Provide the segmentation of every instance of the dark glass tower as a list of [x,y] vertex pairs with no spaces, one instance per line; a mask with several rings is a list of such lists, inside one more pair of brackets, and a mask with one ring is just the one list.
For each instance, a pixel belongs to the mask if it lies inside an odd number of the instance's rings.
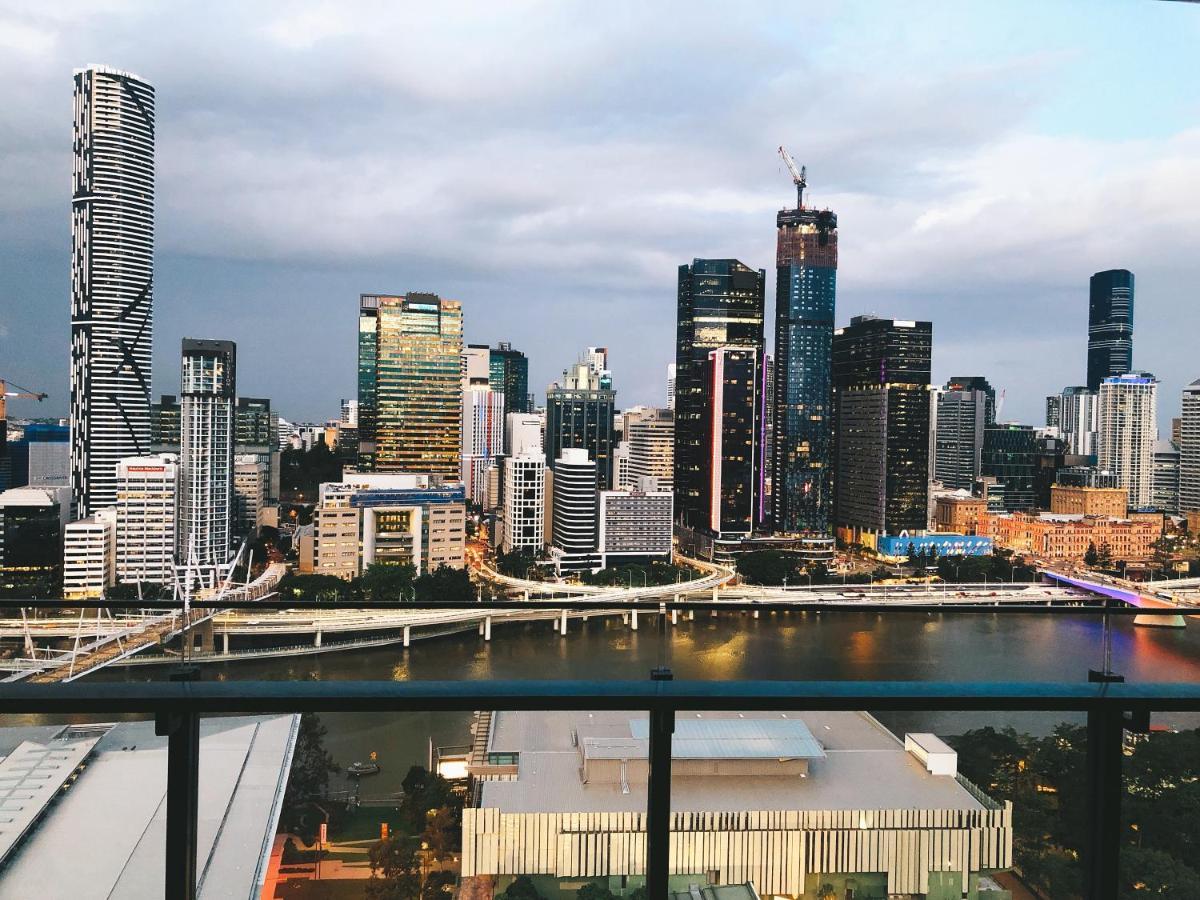
[[[714,383],[710,354],[717,349],[755,351],[756,387],[765,381],[763,328],[765,273],[732,259],[715,260],[697,259],[678,268],[674,475],[676,518],[682,526],[712,532],[711,480],[715,469],[725,472],[723,460],[713,460]],[[762,487],[765,469],[760,449],[766,443],[759,437],[752,447],[741,447],[738,452],[751,455],[752,529],[766,518]],[[728,391],[722,417],[752,423],[755,430],[765,430],[765,416],[751,408],[735,412],[730,403],[762,404],[760,387],[757,401],[743,392],[741,400],[735,400],[736,391]],[[734,368],[744,368],[741,359]]]
[[562,382],[552,384],[547,390],[546,420],[544,446],[548,466],[554,467],[565,449],[585,449],[594,464],[598,490],[607,490],[613,486],[614,435],[613,430],[615,395],[610,379],[603,379],[585,363],[578,363],[564,372]]
[[943,390],[950,391],[976,391],[981,392],[985,395],[984,418],[984,426],[990,426],[995,424],[997,399],[995,389],[984,376],[957,376],[950,379]]
[[1128,270],[1118,269],[1095,273],[1090,280],[1087,375],[1087,387],[1097,392],[1104,378],[1132,372],[1132,349],[1134,306],[1134,274]]
[[512,412],[529,413],[534,410],[528,385],[528,360],[524,353],[513,349],[509,343],[502,342],[489,351],[489,380],[493,390],[501,390],[504,394],[504,415]]
[[1032,426],[1006,424],[986,428],[981,458],[981,475],[995,477],[1001,485],[1005,510],[1012,512],[1030,510],[1036,506],[1038,469],[1040,464],[1041,447],[1035,430]]
[[834,482],[834,521],[841,538],[849,542],[870,542],[870,536],[927,528],[928,518],[930,387],[932,330],[931,322],[900,321],[861,315],[833,334]]
[[800,206],[777,213],[777,261],[774,388],[771,401],[774,411],[774,451],[772,455],[772,501],[774,530],[787,533],[828,533],[830,512],[831,386],[831,360],[835,310],[837,259],[837,216],[829,210],[817,211]]

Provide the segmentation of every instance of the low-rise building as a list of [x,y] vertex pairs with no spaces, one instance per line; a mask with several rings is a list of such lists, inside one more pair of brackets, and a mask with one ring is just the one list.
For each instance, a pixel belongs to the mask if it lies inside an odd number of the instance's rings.
[[658,558],[669,561],[672,550],[673,522],[673,495],[671,491],[618,490],[599,492],[599,531],[598,546],[601,567],[606,568],[632,559],[647,558]]
[[115,583],[116,508],[105,508],[97,511],[93,516],[69,523],[65,531],[63,554],[63,596],[67,599],[78,599],[100,597]]
[[0,493],[0,593],[16,597],[45,597],[58,592],[61,580],[63,539],[71,490],[66,487],[23,487],[10,489]]
[[1125,518],[1127,511],[1128,492],[1121,488],[1111,488],[1056,484],[1051,489],[1051,500],[1050,511],[1055,514],[1097,516],[1105,516],[1115,518]]
[[878,536],[876,540],[876,550],[879,556],[891,560],[898,560],[910,557],[915,554],[942,556],[985,556],[993,553],[993,542],[991,537],[958,533],[936,532]]
[[[816,898],[826,883],[841,897],[915,896],[981,898],[980,876],[1012,866],[1012,805],[994,801],[958,774],[955,752],[932,734],[910,734],[902,741],[865,712],[706,712],[678,714],[672,741],[670,891],[697,891],[714,886],[749,883],[763,897]],[[501,892],[519,875],[528,875],[546,900],[566,900],[589,881],[625,892],[644,882],[649,723],[644,713],[607,711],[583,712],[502,712],[478,715],[468,769],[479,781],[477,805],[463,810],[462,872],[465,889],[480,881]]]
[[981,519],[986,517],[988,504],[986,498],[975,496],[964,489],[950,495],[936,497],[934,517],[934,529],[939,532],[967,535],[974,535],[978,533]]
[[234,457],[234,500],[235,534],[241,538],[254,538],[263,524],[263,511],[267,501],[269,473],[268,468],[259,456],[251,454],[243,454]]
[[1107,546],[1113,559],[1134,562],[1148,559],[1153,553],[1153,545],[1161,534],[1161,522],[1106,517],[1047,513],[1038,515],[1021,513],[988,517],[988,530],[998,547],[1051,560],[1081,560],[1092,546],[1098,549]]

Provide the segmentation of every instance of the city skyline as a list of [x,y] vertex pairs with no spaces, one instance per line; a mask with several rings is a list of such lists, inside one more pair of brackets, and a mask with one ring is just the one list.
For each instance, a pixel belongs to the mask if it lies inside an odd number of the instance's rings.
[[[41,408],[13,402],[10,415],[66,414],[66,373],[54,350],[64,343],[69,274],[60,240],[69,199],[69,140],[60,111],[69,101],[69,71],[93,59],[140,73],[158,89],[158,199],[154,395],[172,383],[172,346],[186,333],[212,333],[211,319],[227,322],[221,334],[245,347],[245,380],[290,418],[323,420],[353,391],[354,367],[336,355],[313,363],[330,396],[300,388],[292,364],[355,334],[344,301],[369,290],[431,291],[463,300],[467,341],[511,341],[530,357],[530,387],[539,394],[557,373],[556,342],[610,345],[624,405],[664,402],[663,366],[671,359],[674,269],[693,257],[734,258],[770,270],[774,213],[793,202],[790,180],[773,148],[785,143],[814,175],[813,207],[837,209],[843,230],[837,326],[862,312],[935,322],[934,383],[958,371],[979,371],[1008,392],[1007,418],[1037,424],[1044,395],[1085,381],[1085,357],[1077,338],[1087,324],[1087,278],[1107,268],[1128,268],[1138,276],[1138,338],[1133,365],[1162,379],[1161,427],[1193,370],[1177,334],[1200,316],[1187,292],[1196,275],[1184,245],[1195,211],[1193,101],[1179,93],[1183,71],[1148,85],[1155,71],[1123,71],[1117,97],[1138,95],[1140,107],[1100,131],[1089,117],[1105,93],[1075,83],[1096,64],[1079,54],[1089,43],[1183,41],[1196,26],[1164,4],[1146,9],[1132,27],[1118,15],[1068,6],[1049,19],[1038,47],[1004,30],[985,38],[991,16],[954,12],[959,44],[927,70],[917,66],[927,16],[905,24],[899,85],[885,86],[875,39],[856,30],[861,13],[817,17],[796,63],[739,63],[726,84],[678,82],[631,106],[623,88],[641,69],[611,76],[580,97],[577,113],[563,108],[567,85],[547,87],[537,73],[593,41],[546,9],[527,28],[553,27],[562,45],[514,63],[507,78],[485,87],[477,67],[441,82],[420,76],[405,63],[389,76],[346,57],[339,42],[366,26],[333,10],[261,10],[216,80],[202,84],[200,59],[163,52],[181,25],[131,11],[118,23],[130,36],[154,27],[160,42],[117,40],[110,23],[16,11],[0,14],[0,37],[12,35],[11,77],[28,88],[2,121],[21,140],[0,210],[0,266],[7,274],[0,324],[8,368],[53,395]],[[344,115],[329,91],[344,91],[359,128],[377,126],[391,115],[371,90],[386,85],[421,101],[411,119],[422,126],[491,92],[497,105],[428,140],[404,194],[382,186],[380,164],[407,165],[407,156],[363,158],[352,137],[332,137]],[[687,95],[699,107],[728,99],[736,134],[708,146],[690,112],[658,127],[647,123]],[[306,100],[237,57],[237,50],[261,49],[267,63],[293,73],[317,63],[329,68],[330,84]],[[798,25],[784,16],[771,34],[733,16],[732,33],[767,47],[792,37]],[[703,22],[684,28],[664,51],[688,74]],[[292,132],[257,133],[292,103],[288,116],[322,128],[301,133],[300,149],[282,148]],[[636,31],[646,13],[627,10],[597,23],[601,36]],[[836,47],[853,60],[854,89],[830,81]],[[848,132],[808,127],[835,101]],[[475,48],[484,62],[506,62],[513,51],[488,38]],[[592,51],[566,73],[578,85],[603,65]],[[306,179],[306,208],[282,194],[284,176]],[[431,24],[430,52],[455,38],[454,24]],[[543,130],[559,136],[544,152],[530,156],[527,136]],[[580,111],[612,124],[610,137],[575,123]],[[489,235],[464,259],[460,241],[483,228]],[[422,228],[396,227],[421,200]],[[276,171],[262,170],[253,151],[269,149]],[[991,52],[991,69],[968,59],[972,48]],[[644,320],[633,341],[624,323],[635,313]],[[310,234],[295,227],[305,211],[314,215]],[[327,318],[318,330],[296,308]],[[502,165],[504,178],[480,177]]]

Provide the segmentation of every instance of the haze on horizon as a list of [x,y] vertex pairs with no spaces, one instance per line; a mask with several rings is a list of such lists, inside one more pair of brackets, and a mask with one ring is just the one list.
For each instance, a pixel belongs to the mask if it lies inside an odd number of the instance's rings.
[[839,215],[838,323],[865,312],[934,322],[934,379],[981,373],[1008,394],[1004,418],[1040,424],[1045,394],[1084,381],[1088,276],[1101,268],[1130,268],[1137,276],[1134,364],[1160,376],[1160,424],[1177,414],[1180,388],[1200,376],[1194,349],[1200,326],[1200,93],[1200,8],[1190,4],[881,4],[728,7],[715,4],[465,4],[433,10],[312,3],[160,7],[147,2],[54,6],[0,2],[0,71],[8,88],[0,125],[0,375],[51,394],[46,404],[13,401],[9,415],[66,415],[68,384],[72,68],[95,62],[135,71],[157,89],[157,248],[154,394],[177,392],[179,341],[184,336],[236,340],[242,393],[270,397],[283,417],[323,421],[354,391],[357,294],[430,290],[463,301],[469,342],[509,341],[530,356],[530,388],[539,394],[586,345],[608,345],[620,406],[665,402],[665,365],[673,359],[677,266],[696,257],[734,257],[768,272],[767,297],[774,293],[774,212],[795,197],[776,147],[782,143],[808,168],[810,201]]

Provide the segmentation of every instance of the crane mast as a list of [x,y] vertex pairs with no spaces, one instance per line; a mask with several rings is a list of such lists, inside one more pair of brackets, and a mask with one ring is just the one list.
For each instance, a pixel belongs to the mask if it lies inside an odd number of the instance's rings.
[[797,209],[803,209],[803,193],[806,186],[806,167],[802,166],[798,169],[793,159],[788,153],[783,146],[779,146],[778,151],[785,163],[791,175],[797,190]]

